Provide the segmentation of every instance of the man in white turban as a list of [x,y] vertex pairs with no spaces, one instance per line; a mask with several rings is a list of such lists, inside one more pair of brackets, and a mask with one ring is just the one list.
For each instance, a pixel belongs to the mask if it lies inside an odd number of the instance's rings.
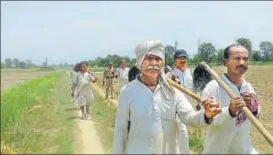
[[183,93],[175,88],[170,86],[166,81],[164,73],[164,48],[160,41],[152,40],[139,44],[135,50],[138,68],[140,69],[140,73],[135,80],[131,81],[124,89],[121,93],[119,97],[115,123],[114,134],[113,150],[115,154],[120,154],[124,153],[129,154],[170,154],[177,153],[176,116],[187,125],[198,127],[205,127],[212,123],[214,117],[221,111],[219,108],[217,103],[210,99],[206,99],[203,103],[203,110],[196,112]]

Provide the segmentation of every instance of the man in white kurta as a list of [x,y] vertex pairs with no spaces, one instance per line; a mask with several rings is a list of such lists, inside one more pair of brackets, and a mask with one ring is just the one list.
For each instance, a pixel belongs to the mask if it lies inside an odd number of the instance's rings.
[[[170,79],[174,76],[178,77],[179,81],[179,83],[189,90],[193,91],[193,83],[192,70],[191,72],[190,68],[186,67],[186,61],[188,57],[188,55],[186,51],[184,50],[177,50],[174,55],[174,56],[176,67],[171,71],[166,74],[166,77]],[[178,118],[177,117],[178,127],[178,135],[179,153],[182,154],[189,154],[190,152],[189,146],[188,133],[186,125]],[[188,95],[187,98],[190,102],[194,102],[193,101]]]
[[[78,72],[80,68],[79,67],[79,63],[76,63],[74,67],[73,68],[73,69],[70,74],[71,82],[71,90],[73,86],[74,81],[75,82]],[[76,99],[77,93],[76,89],[75,89],[74,93],[72,97],[73,97],[73,103],[76,103]],[[79,108],[77,105],[77,110]]]
[[72,93],[74,97],[75,90],[77,92],[76,99],[76,105],[77,103],[80,108],[82,113],[81,119],[90,119],[90,107],[94,98],[92,87],[91,88],[90,82],[95,82],[96,80],[96,78],[89,72],[88,72],[86,68],[87,64],[86,62],[82,62],[81,64],[80,62],[80,70],[81,71],[77,72],[75,79],[73,83]]
[[[138,66],[142,73],[134,80],[128,84],[126,86],[119,96],[118,106],[116,116],[114,132],[114,139],[113,146],[114,154],[120,154],[124,153],[129,154],[160,154],[165,153],[170,154],[177,153],[176,116],[186,124],[195,127],[206,127],[212,122],[212,118],[220,112],[217,104],[208,99],[206,101],[204,111],[196,112],[183,93],[172,87],[166,82],[162,62],[164,63],[164,46],[159,41],[155,41],[147,41],[139,45],[135,50],[137,57]],[[146,76],[150,77],[152,79],[145,79]],[[155,81],[156,85],[151,86]],[[148,83],[149,80],[153,82]]]
[[[251,128],[251,123],[238,108],[235,115],[231,114],[231,110],[230,103],[232,102],[229,96],[222,87],[218,84],[216,80],[212,80],[212,81],[208,83],[203,91],[203,97],[213,97],[220,105],[222,112],[214,118],[212,125],[207,128],[205,137],[203,154],[258,154],[258,153],[251,144],[250,134]],[[247,106],[254,115],[258,116],[260,112],[261,108],[256,96],[253,88],[251,84],[244,80],[243,75],[247,69],[247,61],[248,53],[247,49],[239,45],[230,45],[225,51],[225,64],[227,68],[227,73],[221,75],[220,77],[233,91],[237,96],[242,96],[243,100],[246,102]],[[251,96],[245,98],[246,94],[251,94]],[[236,60],[241,59],[240,62]]]
[[121,61],[121,68],[120,66],[117,70],[117,73],[119,84],[120,89],[128,83],[129,83],[128,78],[128,74],[130,69],[126,66],[126,60],[124,59],[122,60]]

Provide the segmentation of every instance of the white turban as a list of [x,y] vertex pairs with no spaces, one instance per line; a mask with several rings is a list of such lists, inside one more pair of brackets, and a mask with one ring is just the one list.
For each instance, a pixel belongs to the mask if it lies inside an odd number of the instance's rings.
[[[140,69],[143,61],[147,54],[148,55],[154,55],[160,57],[163,61],[163,66],[165,63],[165,52],[163,44],[158,40],[148,40],[150,41],[146,41],[138,45],[135,50],[136,58],[137,63],[136,63],[139,69]],[[168,88],[173,91],[173,88],[168,84],[166,80],[164,71],[164,67],[162,67],[160,73],[161,71],[161,78],[160,83],[167,86],[167,88]]]
[[137,63],[138,68],[140,69],[142,63],[146,55],[154,55],[160,57],[165,63],[165,57],[164,53],[165,53],[163,44],[158,40],[148,40],[150,41],[146,41],[138,45],[135,50],[136,57]]

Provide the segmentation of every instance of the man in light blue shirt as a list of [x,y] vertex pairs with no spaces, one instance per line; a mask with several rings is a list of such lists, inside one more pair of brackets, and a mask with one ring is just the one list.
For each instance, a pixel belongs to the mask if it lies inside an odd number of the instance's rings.
[[[186,65],[188,55],[186,51],[182,49],[180,49],[176,51],[174,57],[176,66],[172,71],[167,73],[166,76],[171,79],[174,75],[175,76],[179,78],[179,81],[176,82],[178,82],[186,88],[192,91],[194,90],[193,83],[193,78],[192,71]],[[190,154],[188,135],[187,128],[185,124],[177,118],[178,134],[178,152],[181,154]],[[187,97],[191,104],[193,104],[193,100],[189,97],[187,95]]]

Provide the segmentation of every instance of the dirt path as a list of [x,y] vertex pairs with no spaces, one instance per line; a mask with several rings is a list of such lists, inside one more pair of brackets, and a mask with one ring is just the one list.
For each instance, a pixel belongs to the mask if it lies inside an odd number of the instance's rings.
[[[77,120],[77,125],[76,140],[76,144],[75,153],[78,154],[104,154],[104,152],[102,144],[100,138],[97,133],[95,127],[95,123],[91,120]],[[81,114],[79,110],[78,114],[79,118]]]

